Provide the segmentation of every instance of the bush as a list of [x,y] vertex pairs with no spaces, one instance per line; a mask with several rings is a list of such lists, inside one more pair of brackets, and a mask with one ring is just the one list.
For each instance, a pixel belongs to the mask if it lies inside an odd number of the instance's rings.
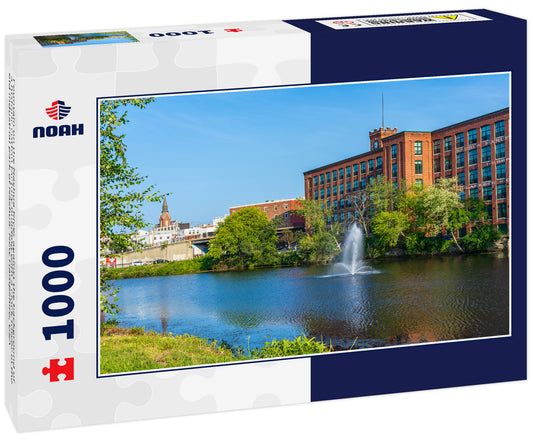
[[279,341],[275,340],[265,343],[264,347],[252,349],[249,354],[251,359],[269,358],[276,357],[281,357],[320,353],[329,352],[330,348],[326,346],[323,342],[317,341],[313,338],[308,338],[304,335],[303,335],[291,340],[284,339]]
[[497,230],[490,224],[486,224],[476,228],[473,228],[471,232],[461,239],[461,244],[466,248],[471,251],[476,251],[485,250],[489,248],[494,246],[494,243],[498,240],[500,236]]

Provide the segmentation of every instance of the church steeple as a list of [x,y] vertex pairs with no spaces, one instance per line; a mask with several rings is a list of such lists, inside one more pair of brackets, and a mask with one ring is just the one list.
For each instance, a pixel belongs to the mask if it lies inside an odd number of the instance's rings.
[[168,211],[168,207],[167,202],[165,196],[164,200],[161,213],[159,219],[159,227],[167,227],[171,225],[171,219],[170,215]]

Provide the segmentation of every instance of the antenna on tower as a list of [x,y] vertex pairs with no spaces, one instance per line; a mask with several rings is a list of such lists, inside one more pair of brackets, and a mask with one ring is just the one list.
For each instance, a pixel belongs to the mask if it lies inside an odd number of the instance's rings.
[[384,95],[382,91],[382,128],[385,128],[384,121]]

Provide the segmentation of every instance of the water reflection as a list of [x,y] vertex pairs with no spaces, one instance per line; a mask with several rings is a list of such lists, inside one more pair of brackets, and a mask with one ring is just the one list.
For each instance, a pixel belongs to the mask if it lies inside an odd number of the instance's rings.
[[380,261],[372,265],[382,273],[336,277],[329,279],[316,279],[328,273],[328,267],[315,267],[130,279],[120,281],[119,305],[123,309],[118,318],[122,326],[141,326],[161,332],[184,333],[226,341],[233,345],[261,346],[272,339],[292,338],[303,333],[322,340],[340,348],[348,348],[354,344],[359,348],[490,336],[507,334],[509,330],[508,283],[508,257],[500,255],[467,256]]

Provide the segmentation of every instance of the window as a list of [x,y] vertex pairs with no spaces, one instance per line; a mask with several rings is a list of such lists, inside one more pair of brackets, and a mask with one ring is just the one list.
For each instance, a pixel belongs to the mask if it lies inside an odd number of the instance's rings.
[[333,188],[333,196],[337,196],[337,185],[334,185]]
[[419,178],[415,179],[415,184],[420,185],[420,186],[423,185],[423,179]]
[[463,152],[456,154],[456,168],[460,168],[464,167],[464,152]]
[[490,140],[490,125],[486,125],[481,127],[481,142]]
[[506,188],[506,184],[504,183],[499,183],[501,184],[497,184],[497,199],[504,199],[507,197]]
[[314,176],[314,185],[315,187],[318,186],[318,176]]
[[336,222],[337,222],[338,218],[338,216],[339,215],[335,214],[333,216],[333,221]]
[[503,142],[498,142],[500,143],[496,143],[496,159],[500,159],[505,157],[505,143]]
[[463,148],[464,146],[464,133],[459,133],[455,135],[456,148]]
[[341,182],[344,178],[344,168],[340,168],[339,171],[339,180],[341,180]]
[[436,159],[434,159],[434,172],[436,173],[440,173],[441,169],[440,164],[440,158]]
[[340,199],[339,204],[340,209],[344,209],[345,205],[345,203],[344,199]]
[[433,148],[434,154],[439,154],[440,152],[440,140],[436,140],[434,141],[433,142]]
[[324,189],[322,189],[324,188],[320,189],[320,199],[323,200],[324,198]]
[[344,195],[344,183],[341,183],[339,186],[339,193],[340,195]]
[[452,147],[452,140],[451,136],[448,136],[444,138],[444,151],[450,151]]
[[314,192],[314,199],[317,200],[318,200],[318,190],[317,188]]
[[330,182],[330,172],[327,172],[326,175],[326,183],[329,184]]
[[497,138],[505,136],[505,123],[503,120],[495,123],[495,137]]
[[468,130],[468,144],[471,145],[476,144],[477,142],[477,129],[470,129],[472,130]]
[[415,141],[414,146],[414,154],[418,156],[422,155],[422,141]]
[[392,177],[397,177],[397,164],[395,163],[393,164],[392,165]]
[[359,188],[359,184],[358,180],[354,180],[353,185],[353,190],[355,191]]
[[344,212],[342,213],[340,213],[340,221],[343,222],[344,222],[345,218],[345,216]]
[[337,170],[333,170],[333,182],[336,182],[337,180]]
[[476,199],[480,198],[479,197],[478,189],[476,188],[470,190],[470,197]]
[[492,187],[490,186],[487,186],[483,187],[483,200],[492,200]]
[[490,145],[489,145],[482,147],[482,162],[489,162],[491,159],[491,149]]
[[347,197],[346,200],[346,208],[350,208],[351,206],[351,201],[350,197]]
[[374,160],[372,159],[368,161],[369,172],[373,172],[374,170]]
[[288,204],[284,204],[284,209],[287,210],[288,210]]
[[331,201],[327,201],[327,205],[326,206],[328,210],[331,206]]
[[508,232],[508,225],[506,224],[498,224],[498,231],[502,234],[506,235]]
[[474,184],[478,183],[478,170],[476,169],[471,169],[469,173],[469,182],[470,184]]
[[492,206],[493,205],[490,204],[486,205],[486,210],[488,217],[489,220],[492,219],[493,212],[492,210]]
[[485,181],[490,181],[491,179],[491,166],[487,166],[482,168],[482,180]]
[[415,174],[422,174],[422,161],[420,160],[416,160],[415,163]]
[[498,211],[498,218],[507,218],[507,203],[503,202],[500,202],[498,205],[497,209]]
[[382,157],[377,157],[376,164],[376,168],[377,170],[381,170],[382,168]]
[[465,199],[465,192],[463,191],[462,190],[459,194],[459,199],[462,201],[466,200]]
[[445,162],[444,164],[445,170],[451,170],[452,167],[451,162],[451,156],[446,156],[445,158]]
[[333,210],[336,211],[338,207],[338,203],[337,200],[333,200]]
[[347,182],[346,185],[346,192],[347,194],[351,193],[351,182]]
[[349,178],[351,177],[351,166],[347,166],[346,169],[346,177]]
[[324,174],[320,174],[320,185],[323,185],[324,183]]
[[277,211],[278,209],[276,204],[274,207],[274,211]]
[[469,151],[469,165],[471,166],[478,163],[477,162],[478,157],[477,154],[477,149],[474,149]]
[[496,179],[505,179],[506,175],[506,167],[505,163],[501,163],[496,165]]
[[459,172],[457,176],[457,181],[458,185],[462,185],[461,186],[465,185],[465,175],[464,170],[463,172]]
[[397,144],[393,144],[391,147],[391,159],[396,159],[397,157]]
[[353,167],[353,172],[354,176],[358,176],[358,164],[354,164]]
[[331,196],[331,188],[329,187],[327,187],[326,192],[326,197],[329,199]]
[[362,161],[364,162],[361,162],[361,174],[365,174],[366,172],[366,162]]
[[366,178],[362,178],[361,181],[361,190],[364,190],[366,187]]

